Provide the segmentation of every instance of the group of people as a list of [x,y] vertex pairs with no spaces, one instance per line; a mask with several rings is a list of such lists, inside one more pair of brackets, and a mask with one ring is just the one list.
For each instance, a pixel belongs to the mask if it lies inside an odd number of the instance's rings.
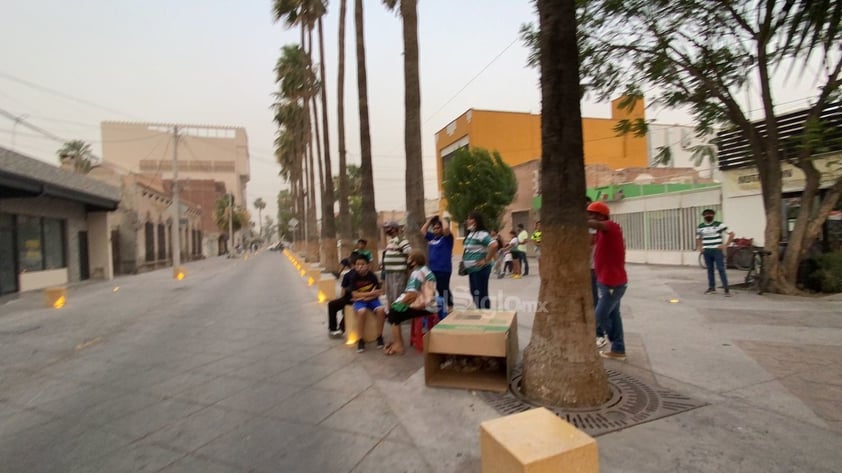
[[491,233],[492,237],[496,239],[499,250],[492,270],[498,279],[502,279],[508,274],[514,279],[519,279],[529,274],[529,261],[527,257],[527,243],[531,242],[534,246],[534,250],[539,262],[542,237],[542,233],[540,229],[540,221],[537,221],[535,231],[530,235],[526,230],[523,224],[518,224],[517,229],[509,232],[509,237],[508,242],[505,242],[502,236],[495,229]]
[[[412,249],[408,240],[401,235],[400,227],[394,220],[383,225],[388,241],[381,257],[381,279],[371,269],[372,254],[363,238],[358,240],[356,250],[341,263],[350,269],[342,279],[342,296],[328,303],[329,336],[336,338],[344,337],[345,320],[338,321],[336,313],[344,310],[345,305],[353,305],[360,333],[364,333],[368,314],[373,314],[378,325],[377,347],[382,348],[387,355],[403,354],[405,349],[399,324],[407,320],[439,312],[444,304],[448,313],[453,309],[453,300],[450,285],[454,239],[450,231],[450,220],[435,216],[422,226],[421,232],[429,243],[429,256],[419,249]],[[593,202],[587,198],[587,224],[591,233],[591,281],[596,327],[596,344],[599,349],[611,344],[599,354],[606,359],[626,360],[623,326],[620,312],[621,300],[627,289],[628,277],[625,268],[625,245],[621,226],[610,219],[610,208],[602,202]],[[512,238],[506,246],[487,228],[479,212],[470,212],[465,223],[467,232],[458,274],[467,276],[474,307],[490,310],[489,279],[499,255],[507,251],[521,263],[521,242],[529,238],[535,245],[539,256],[542,237],[539,222],[530,238],[521,224],[517,232],[511,231]],[[704,254],[708,270],[708,294],[715,293],[714,267],[718,270],[726,295],[730,295],[724,264],[723,252],[734,236],[723,223],[714,220],[715,211],[706,208],[697,230],[697,247]],[[391,341],[387,345],[383,338],[383,328],[387,319],[391,325]],[[361,337],[357,343],[357,352],[365,351],[365,342]],[[381,304],[380,297],[385,294],[387,306]],[[514,264],[514,274],[519,275],[519,265]],[[522,274],[528,274],[528,262]]]
[[[367,240],[360,239],[350,257],[342,261],[343,266],[351,269],[344,274],[341,285],[342,295],[328,304],[329,337],[343,338],[345,330],[345,320],[338,321],[337,312],[344,311],[345,305],[352,305],[360,335],[364,334],[368,316],[373,315],[378,328],[377,349],[383,349],[386,355],[400,355],[406,351],[399,324],[413,318],[439,313],[445,303],[448,311],[452,310],[453,301],[449,283],[452,267],[453,238],[448,219],[446,225],[436,216],[422,226],[421,231],[429,243],[429,259],[421,249],[412,249],[408,240],[401,235],[400,226],[392,220],[383,225],[388,241],[380,259],[380,278],[371,270],[372,254],[367,248]],[[387,344],[382,336],[386,319],[391,324],[391,341]],[[365,341],[361,335],[357,343],[357,352],[362,353],[366,348]],[[384,294],[387,302],[385,307],[379,300]]]

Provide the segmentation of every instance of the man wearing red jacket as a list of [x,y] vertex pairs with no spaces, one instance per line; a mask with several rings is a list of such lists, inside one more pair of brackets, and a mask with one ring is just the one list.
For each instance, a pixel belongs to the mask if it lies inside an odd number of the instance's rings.
[[596,274],[598,294],[598,300],[595,310],[596,324],[603,329],[611,344],[610,350],[600,351],[600,355],[604,358],[622,361],[626,359],[622,323],[620,312],[621,300],[626,290],[628,281],[625,269],[625,248],[622,230],[619,224],[609,219],[609,209],[606,204],[597,201],[588,205],[588,226],[597,231],[594,252],[594,269]]

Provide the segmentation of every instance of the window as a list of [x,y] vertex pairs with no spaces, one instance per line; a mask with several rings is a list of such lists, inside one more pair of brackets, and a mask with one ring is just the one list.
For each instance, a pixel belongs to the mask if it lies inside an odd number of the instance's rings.
[[150,262],[155,260],[154,247],[154,225],[150,222],[146,222],[144,227],[145,251],[145,261]]
[[20,271],[39,271],[62,268],[66,267],[66,255],[65,224],[64,220],[18,215],[16,219],[17,229],[17,246]]
[[167,260],[167,254],[166,233],[164,225],[159,223],[157,228],[158,240],[158,260]]
[[65,250],[65,238],[64,221],[55,219],[43,218],[44,248],[44,255],[45,269],[54,269],[66,267]]
[[21,216],[17,216],[17,234],[19,258],[19,267],[20,271],[41,271],[43,268],[43,257],[41,231],[41,221],[40,217]]

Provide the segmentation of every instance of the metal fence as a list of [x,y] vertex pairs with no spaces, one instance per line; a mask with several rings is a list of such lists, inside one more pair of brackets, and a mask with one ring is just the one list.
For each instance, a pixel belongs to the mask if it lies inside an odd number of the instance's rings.
[[616,221],[623,229],[626,246],[628,250],[689,251],[694,251],[696,247],[695,238],[695,232],[698,224],[701,220],[701,214],[704,209],[711,208],[721,215],[721,205],[706,205],[671,209],[655,210],[612,215],[612,219]]

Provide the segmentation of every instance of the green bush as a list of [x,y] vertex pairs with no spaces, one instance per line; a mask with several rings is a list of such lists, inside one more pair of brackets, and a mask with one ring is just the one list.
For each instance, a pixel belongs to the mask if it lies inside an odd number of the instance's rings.
[[835,293],[842,292],[842,251],[834,251],[836,252],[826,253],[813,258],[815,264],[815,268],[810,274],[810,278],[811,286],[820,291],[826,293]]

